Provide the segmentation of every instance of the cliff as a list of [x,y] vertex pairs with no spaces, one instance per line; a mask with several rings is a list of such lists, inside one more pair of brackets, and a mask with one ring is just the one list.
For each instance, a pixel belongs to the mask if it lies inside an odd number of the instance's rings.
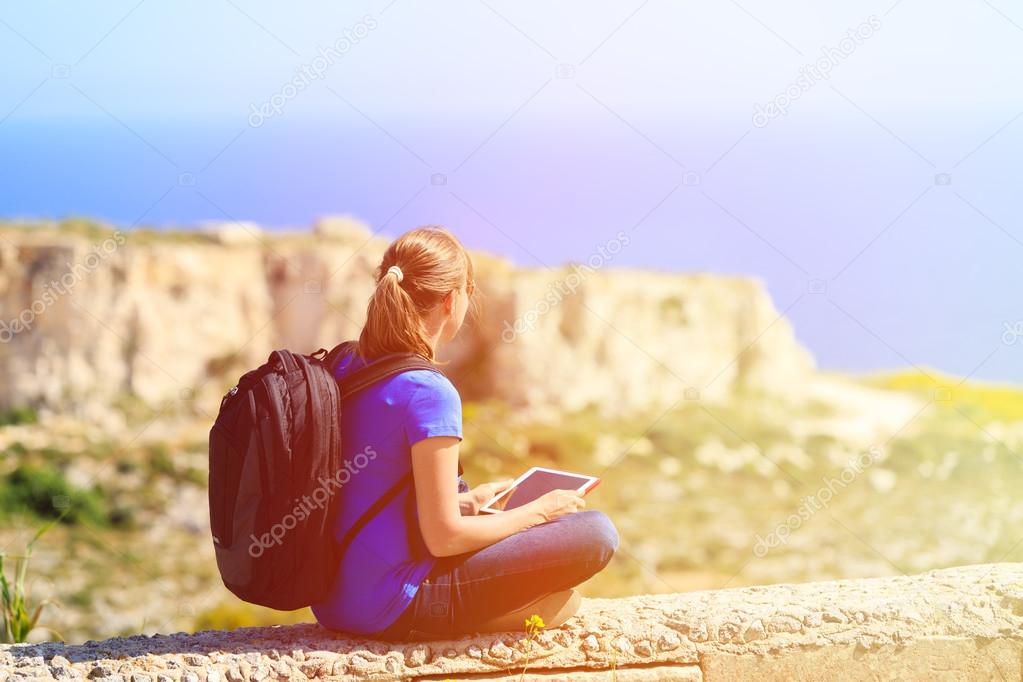
[[[265,232],[250,224],[213,225],[191,232],[116,231],[87,224],[0,227],[0,386],[0,410],[23,405],[86,417],[102,417],[119,397],[131,394],[151,406],[196,400],[212,410],[241,373],[264,362],[274,347],[309,352],[358,335],[373,283],[372,272],[387,244],[352,219],[326,219],[309,232]],[[685,275],[617,269],[611,251],[571,267],[523,269],[487,254],[476,254],[482,315],[465,329],[447,353],[448,370],[466,399],[495,397],[520,407],[576,409],[595,404],[609,413],[671,404],[682,397],[722,398],[743,387],[777,393],[796,389],[814,366],[758,280],[697,274]]]
[[[561,628],[544,631],[529,645],[530,661],[524,680],[687,680],[961,680],[1020,679],[1023,653],[1023,564],[987,564],[940,570],[913,576],[769,586],[615,599],[586,599],[579,613]],[[239,682],[243,680],[518,680],[525,664],[527,644],[521,634],[472,635],[450,640],[394,644],[347,638],[311,624],[121,638],[75,645],[52,643],[0,647],[0,678],[156,682]]]

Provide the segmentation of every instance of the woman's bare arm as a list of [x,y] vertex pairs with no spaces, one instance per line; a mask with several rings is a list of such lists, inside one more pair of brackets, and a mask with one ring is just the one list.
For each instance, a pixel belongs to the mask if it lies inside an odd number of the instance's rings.
[[437,436],[421,440],[412,446],[412,462],[419,520],[424,540],[432,555],[439,557],[474,551],[490,545],[515,533],[547,520],[536,505],[526,505],[497,514],[473,515],[463,516],[460,511],[459,498],[456,485],[459,439],[451,436]]

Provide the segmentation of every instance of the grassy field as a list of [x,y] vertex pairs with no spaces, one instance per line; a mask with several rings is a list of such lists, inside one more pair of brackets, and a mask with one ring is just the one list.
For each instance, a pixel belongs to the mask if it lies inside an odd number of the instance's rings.
[[[639,592],[674,591],[776,582],[911,573],[945,566],[1023,559],[1023,506],[1015,492],[1023,477],[1023,390],[967,384],[945,391],[954,381],[901,374],[870,379],[868,385],[914,392],[924,406],[912,422],[889,439],[866,446],[844,442],[811,427],[815,421],[842,407],[814,405],[768,419],[759,397],[749,396],[726,406],[686,405],[651,424],[649,419],[610,424],[585,414],[566,418],[557,426],[533,430],[523,449],[518,430],[503,425],[508,415],[480,410],[467,431],[473,440],[466,459],[474,476],[513,473],[534,464],[598,473],[606,480],[588,499],[588,506],[605,510],[615,520],[623,539],[621,556],[588,586],[590,595],[615,596]],[[793,422],[812,425],[794,433]]]
[[[910,395],[921,407],[900,427],[866,442],[838,435],[834,426],[851,414],[843,402],[813,400],[782,406],[764,396],[740,396],[728,404],[683,403],[672,412],[609,419],[590,410],[546,422],[528,421],[502,404],[465,404],[463,461],[470,484],[512,476],[535,464],[592,473],[605,480],[587,499],[588,508],[606,511],[622,536],[621,550],[606,570],[581,587],[586,596],[611,596],[906,573],[962,564],[1023,560],[1023,503],[1017,493],[1023,478],[1023,390],[979,384],[928,373],[905,373],[865,378],[855,385]],[[56,596],[63,604],[42,620],[71,641],[122,634],[311,620],[308,610],[285,614],[242,605],[219,584],[206,522],[204,422],[193,422],[178,438],[126,444],[46,431],[28,414],[9,416],[0,431],[3,456],[0,460],[0,543],[14,548],[30,529],[53,514],[55,498],[77,510],[40,542],[33,564],[36,597]]]

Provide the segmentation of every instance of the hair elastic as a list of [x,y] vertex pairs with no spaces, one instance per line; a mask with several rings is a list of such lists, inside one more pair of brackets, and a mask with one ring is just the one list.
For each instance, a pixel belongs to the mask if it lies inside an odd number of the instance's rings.
[[391,265],[388,269],[385,275],[394,274],[396,277],[399,284],[401,283],[404,277],[403,272],[400,267],[396,265]]

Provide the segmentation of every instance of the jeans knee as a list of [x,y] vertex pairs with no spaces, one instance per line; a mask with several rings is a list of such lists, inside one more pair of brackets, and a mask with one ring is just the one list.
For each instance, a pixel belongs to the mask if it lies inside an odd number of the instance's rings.
[[598,510],[583,510],[572,514],[581,527],[578,539],[583,545],[591,561],[599,563],[601,567],[607,564],[619,547],[620,539],[616,528],[607,514]]

